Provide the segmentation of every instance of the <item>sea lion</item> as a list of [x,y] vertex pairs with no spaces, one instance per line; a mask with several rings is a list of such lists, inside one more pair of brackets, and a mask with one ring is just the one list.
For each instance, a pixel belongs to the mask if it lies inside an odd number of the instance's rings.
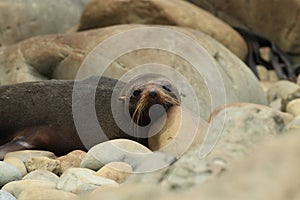
[[[30,82],[0,87],[0,160],[4,157],[7,152],[26,149],[40,149],[52,151],[57,155],[63,155],[75,149],[87,150],[79,136],[73,118],[72,111],[72,106],[78,102],[72,98],[74,81],[58,80],[48,81]],[[108,139],[124,138],[133,139],[139,141],[139,135],[132,136],[120,128],[116,122],[112,111],[112,107],[117,110],[121,117],[125,116],[126,107],[126,101],[129,105],[129,112],[135,125],[143,126],[145,126],[150,123],[149,109],[153,105],[158,104],[167,110],[173,105],[177,105],[181,102],[178,99],[178,91],[167,81],[163,81],[160,77],[159,81],[151,77],[152,81],[147,80],[145,83],[140,78],[139,82],[132,82],[128,83],[105,77],[91,77],[84,80],[78,81],[80,90],[85,91],[93,91],[91,84],[97,81],[95,97],[95,107],[97,118],[102,129]],[[113,91],[120,91],[118,100],[115,104],[111,103]],[[95,144],[103,141],[94,141]],[[147,145],[144,139],[142,143]]]

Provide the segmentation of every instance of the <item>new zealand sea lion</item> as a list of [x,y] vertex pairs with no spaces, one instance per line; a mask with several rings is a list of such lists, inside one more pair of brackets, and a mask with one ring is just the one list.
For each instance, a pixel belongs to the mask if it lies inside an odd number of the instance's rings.
[[[76,99],[72,101],[72,96],[74,81],[55,80],[49,81],[31,82],[5,86],[0,87],[0,160],[4,157],[7,152],[26,149],[41,149],[51,151],[58,155],[63,155],[75,149],[87,150],[79,136],[73,119],[72,110],[72,104],[76,103]],[[127,124],[130,131],[134,132],[136,127],[147,126],[151,120],[149,114],[150,107],[156,104],[160,105],[167,111],[171,106],[180,104],[177,90],[167,81],[160,78],[141,79],[138,81],[127,83],[121,82],[117,80],[105,77],[101,77],[96,88],[95,99],[95,107],[97,118],[102,129],[108,139],[124,138],[133,139],[147,145],[147,138],[143,138],[139,141],[139,135],[134,133],[129,135],[122,130],[116,122],[112,110],[112,106],[120,114],[116,117],[126,117],[125,113],[127,109],[133,123]],[[83,91],[93,91],[90,83],[100,78],[91,77],[79,82],[78,88]],[[118,101],[111,103],[113,90],[120,91]],[[94,141],[95,144],[103,141]]]

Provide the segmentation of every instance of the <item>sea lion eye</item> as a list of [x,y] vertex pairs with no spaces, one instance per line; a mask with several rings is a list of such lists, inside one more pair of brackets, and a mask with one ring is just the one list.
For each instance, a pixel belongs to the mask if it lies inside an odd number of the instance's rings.
[[162,88],[167,91],[170,92],[171,92],[171,86],[169,85],[163,85]]
[[137,97],[141,94],[142,90],[138,89],[136,90],[134,90],[133,95],[133,96]]

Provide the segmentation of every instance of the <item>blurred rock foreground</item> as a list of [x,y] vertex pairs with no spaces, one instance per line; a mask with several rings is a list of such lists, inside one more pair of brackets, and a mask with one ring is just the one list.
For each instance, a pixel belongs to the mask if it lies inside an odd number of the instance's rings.
[[[206,50],[219,73],[207,80],[202,77],[185,58],[162,50],[144,49],[127,53],[115,59],[105,71],[103,75],[118,79],[138,65],[150,63],[158,63],[167,65],[175,69],[185,77],[194,90],[198,100],[203,120],[197,130],[198,136],[182,156],[171,155],[163,148],[159,153],[136,142],[124,139],[113,140],[98,144],[88,151],[75,150],[60,157],[49,151],[40,150],[28,150],[8,153],[0,163],[0,199],[59,199],[147,199],[151,200],[202,199],[212,200],[247,199],[263,200],[267,199],[282,200],[300,199],[300,156],[300,77],[297,84],[286,80],[279,80],[274,70],[268,70],[262,66],[258,67],[259,81],[244,62],[248,51],[245,41],[231,26],[241,26],[264,36],[272,41],[296,63],[300,61],[300,45],[299,0],[279,1],[275,0],[257,1],[178,0],[57,0],[0,0],[0,85],[9,85],[9,90],[0,94],[0,117],[18,115],[16,111],[7,115],[4,102],[15,102],[8,99],[18,95],[6,96],[13,91],[29,90],[34,98],[42,95],[60,98],[60,94],[56,94],[33,91],[30,82],[57,79],[73,80],[82,63],[98,44],[118,34],[135,29],[159,27],[183,33]],[[199,153],[206,133],[216,134],[219,127],[222,132],[212,151],[205,158],[200,158]],[[226,101],[222,106],[212,105],[209,83],[217,83],[220,77],[224,86],[218,84],[216,88],[225,89]],[[148,173],[136,173],[155,165],[171,165]],[[182,86],[181,97],[189,102],[190,97],[182,80],[178,80]],[[19,100],[25,105],[33,111],[37,107],[28,98]],[[137,45],[150,36],[146,33],[134,39]],[[121,48],[125,41],[118,41],[110,51]],[[174,121],[179,121],[181,116],[176,109],[171,115],[177,117]],[[165,143],[160,136],[150,142]],[[192,114],[184,121],[188,124],[194,119]],[[175,138],[177,133],[168,131],[168,137]],[[111,150],[111,146],[116,146],[124,151]],[[268,60],[268,51],[261,49],[265,56]],[[95,65],[94,71],[88,71],[96,74],[99,66]],[[18,83],[29,82],[25,88]],[[205,70],[212,66],[205,65],[200,68]],[[99,55],[99,59],[106,59],[105,55]],[[27,120],[36,120],[31,116],[27,116]],[[190,103],[187,109],[194,109]],[[160,74],[167,73],[161,68]],[[140,160],[138,155],[146,155]],[[36,109],[36,116],[41,116]]]

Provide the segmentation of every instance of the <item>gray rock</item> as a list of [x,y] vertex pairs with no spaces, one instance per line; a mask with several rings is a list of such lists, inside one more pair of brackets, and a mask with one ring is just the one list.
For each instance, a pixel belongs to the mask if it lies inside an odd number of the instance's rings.
[[49,171],[43,170],[36,170],[34,171],[33,171],[29,173],[21,179],[25,180],[29,179],[30,180],[38,180],[52,182],[56,185],[59,179],[59,177],[55,174]]
[[[63,33],[76,24],[79,20],[80,15],[87,0],[66,0],[60,1],[42,0],[44,1],[36,0],[26,0],[28,1],[16,0],[12,1],[8,0],[2,0],[0,7],[0,47],[10,45],[18,42],[25,39],[33,36],[46,34],[57,33]],[[66,16],[66,12],[68,13]]]
[[[229,168],[234,161],[246,157],[263,142],[271,139],[283,133],[287,130],[286,125],[291,119],[285,119],[285,114],[265,106],[245,103],[243,104],[236,104],[228,105],[213,113],[211,117],[210,126],[211,131],[206,133],[208,138],[201,146],[195,147],[189,150],[170,167],[150,173],[138,174],[130,176],[125,183],[131,184],[144,183],[151,185],[155,185],[159,184],[162,188],[169,190],[186,190],[204,183],[208,180],[220,175]],[[222,132],[215,132],[214,126],[218,126],[223,125]],[[207,155],[208,151],[203,153],[203,149],[209,149],[213,147],[212,151]],[[214,138],[219,140],[214,145]],[[226,112],[226,117],[224,117]]]
[[2,161],[0,161],[0,187],[1,187],[7,183],[12,182],[10,181],[20,180],[22,177],[22,175],[19,169],[13,165],[10,164]]
[[13,195],[8,192],[4,190],[0,190],[0,200],[17,200]]

